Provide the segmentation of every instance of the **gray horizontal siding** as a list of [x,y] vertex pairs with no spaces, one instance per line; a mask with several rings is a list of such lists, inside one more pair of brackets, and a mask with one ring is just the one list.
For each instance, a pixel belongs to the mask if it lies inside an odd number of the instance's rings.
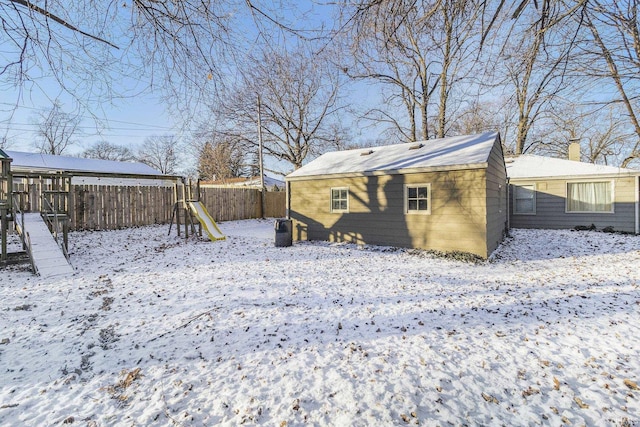
[[487,250],[489,254],[494,250],[503,239],[508,224],[507,199],[508,195],[506,171],[502,151],[500,140],[498,139],[491,152],[489,159],[486,175],[487,184],[486,199],[486,234]]
[[[566,203],[563,191],[560,195],[560,189],[564,189],[565,181],[560,181],[555,185],[549,185],[547,191],[536,190],[536,213],[532,215],[513,214],[513,186],[518,184],[510,184],[510,227],[517,228],[562,229],[571,229],[577,226],[589,227],[593,224],[597,228],[613,227],[616,231],[635,232],[635,203],[614,201],[614,213],[565,213]],[[618,201],[624,195],[628,195],[628,182],[616,183],[615,194]],[[556,194],[549,194],[552,190]],[[629,200],[628,196],[623,198]]]

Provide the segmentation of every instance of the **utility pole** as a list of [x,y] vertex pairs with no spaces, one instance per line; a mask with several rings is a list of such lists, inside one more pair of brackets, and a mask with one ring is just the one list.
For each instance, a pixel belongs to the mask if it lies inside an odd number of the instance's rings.
[[259,93],[257,96],[258,128],[259,155],[260,190],[261,204],[261,217],[264,218],[265,210],[265,187],[264,176],[263,153],[263,141],[262,137],[261,114],[261,99]]

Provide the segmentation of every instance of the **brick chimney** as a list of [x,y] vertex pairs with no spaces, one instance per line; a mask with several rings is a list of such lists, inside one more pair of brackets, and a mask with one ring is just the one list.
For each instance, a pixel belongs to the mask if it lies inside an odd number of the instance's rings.
[[568,159],[574,161],[581,161],[581,150],[579,142],[573,142],[569,145],[568,150]]

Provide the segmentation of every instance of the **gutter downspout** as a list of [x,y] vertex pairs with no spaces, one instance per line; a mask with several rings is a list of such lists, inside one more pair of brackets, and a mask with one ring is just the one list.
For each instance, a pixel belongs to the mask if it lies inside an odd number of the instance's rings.
[[287,219],[291,219],[290,212],[290,204],[291,192],[290,187],[291,183],[287,180],[285,182],[286,197],[285,214],[285,218]]
[[510,188],[510,179],[511,178],[507,177],[506,182],[506,195],[507,201],[506,205],[507,213],[506,211],[507,217],[507,234],[508,236],[511,227],[510,224],[511,213],[510,212],[511,195]]
[[636,234],[640,234],[640,175],[636,177]]

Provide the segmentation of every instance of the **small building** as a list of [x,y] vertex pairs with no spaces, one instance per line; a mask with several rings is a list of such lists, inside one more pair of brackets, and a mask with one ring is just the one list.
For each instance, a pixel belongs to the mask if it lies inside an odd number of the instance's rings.
[[507,179],[499,133],[485,133],[477,135],[462,136],[378,147],[326,153],[286,177],[288,196],[287,205],[289,216],[293,222],[293,240],[319,240],[416,248],[441,251],[459,251],[471,253],[487,258],[502,240],[507,228]]
[[617,231],[640,233],[639,215],[640,207],[640,171],[629,169],[533,155],[522,155],[506,159],[506,164],[510,190],[510,226],[516,228],[571,229],[577,227],[589,227],[594,226],[598,229],[608,228]]

